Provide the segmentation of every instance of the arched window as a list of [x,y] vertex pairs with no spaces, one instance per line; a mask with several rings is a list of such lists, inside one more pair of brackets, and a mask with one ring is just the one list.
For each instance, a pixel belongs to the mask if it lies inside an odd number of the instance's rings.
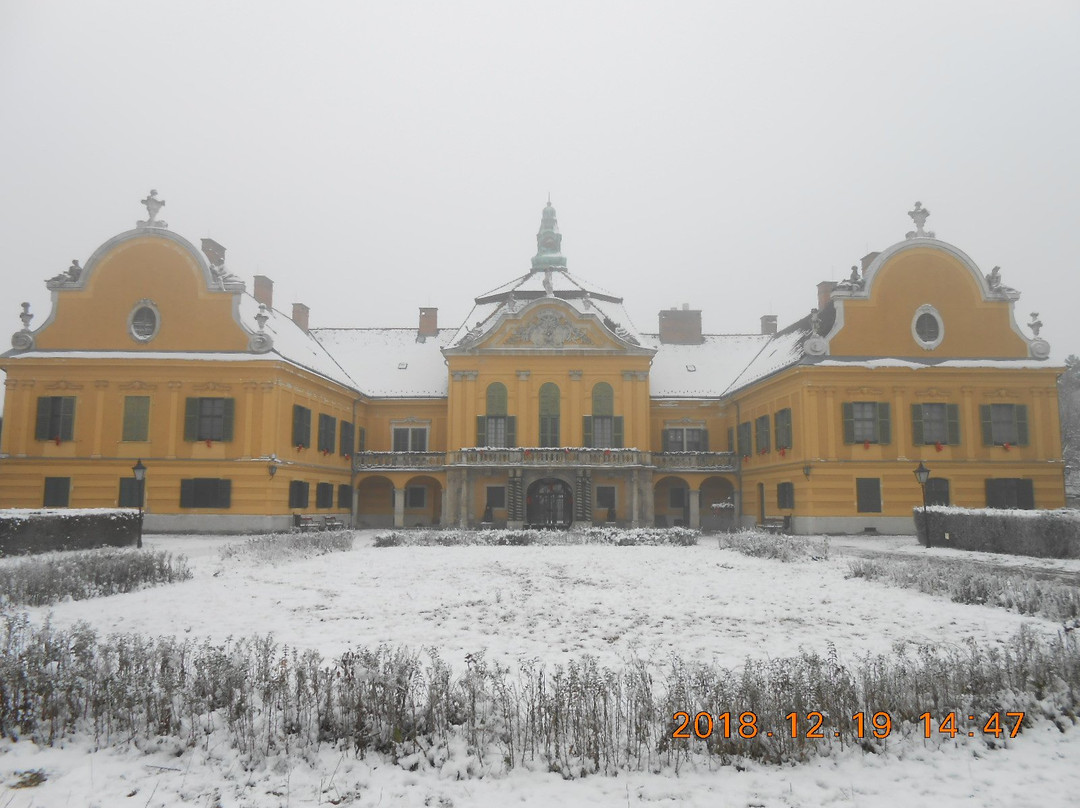
[[560,443],[559,421],[560,415],[560,390],[556,384],[549,382],[542,385],[539,391],[539,430],[541,447],[558,447]]
[[128,322],[129,332],[134,339],[139,342],[148,342],[157,335],[160,325],[160,318],[155,304],[148,300],[141,300],[130,313]]
[[512,447],[516,445],[515,418],[507,415],[508,405],[507,387],[499,382],[493,382],[488,387],[486,393],[486,413],[477,417],[477,446]]
[[599,448],[623,448],[623,417],[614,415],[614,393],[611,385],[605,382],[600,382],[594,385],[592,392],[592,415],[583,417],[583,436],[585,446]]

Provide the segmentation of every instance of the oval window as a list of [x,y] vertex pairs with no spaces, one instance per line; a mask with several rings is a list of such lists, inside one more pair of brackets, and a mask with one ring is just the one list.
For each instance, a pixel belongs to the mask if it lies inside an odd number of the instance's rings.
[[136,307],[130,316],[129,327],[131,335],[140,342],[150,341],[156,334],[159,327],[159,318],[155,307],[144,303]]
[[938,311],[932,305],[926,304],[918,308],[912,321],[912,335],[921,347],[925,350],[932,350],[942,343],[944,335],[944,323]]

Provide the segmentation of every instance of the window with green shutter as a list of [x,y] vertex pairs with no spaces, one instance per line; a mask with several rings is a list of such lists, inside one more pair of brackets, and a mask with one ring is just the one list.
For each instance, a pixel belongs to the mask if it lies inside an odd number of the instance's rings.
[[777,484],[777,507],[780,509],[794,509],[794,485],[790,482],[782,482]]
[[739,456],[748,457],[752,454],[752,424],[749,422],[744,422],[738,425],[737,440],[737,449]]
[[623,417],[614,415],[614,393],[611,385],[605,382],[600,382],[594,385],[592,392],[592,415],[583,417],[583,440],[585,447],[602,448],[622,448],[624,439]]
[[316,485],[316,508],[333,508],[333,497],[334,491],[333,484],[328,482],[321,482]]
[[556,384],[549,382],[542,385],[539,391],[539,431],[541,447],[560,447],[560,412],[561,408],[560,391]]
[[233,440],[233,427],[235,408],[234,399],[215,397],[190,397],[186,399],[184,440],[189,441],[212,441],[227,442]]
[[845,443],[864,443],[887,444],[891,442],[890,405],[886,402],[847,402],[842,404],[844,439]]
[[356,443],[355,436],[355,428],[352,423],[342,420],[340,423],[340,438],[339,453],[344,456],[351,456],[355,450]]
[[311,444],[311,409],[299,405],[293,405],[292,445],[298,447],[309,448]]
[[792,412],[790,408],[786,408],[778,411],[774,416],[775,434],[775,442],[777,450],[789,450],[793,447],[792,424]]
[[309,504],[309,483],[299,480],[294,480],[290,482],[289,491],[289,508],[302,509],[306,509]]
[[771,451],[770,428],[770,418],[767,414],[755,419],[755,429],[756,449],[759,454]]
[[318,421],[318,427],[317,450],[328,454],[333,452],[335,447],[336,431],[336,419],[332,416],[320,413]]
[[913,445],[945,444],[957,446],[960,442],[959,407],[955,404],[933,403],[911,404]]
[[980,405],[980,415],[983,445],[1006,445],[1027,446],[1029,442],[1029,431],[1026,405],[1002,404]]
[[352,489],[350,485],[346,484],[340,484],[338,487],[337,508],[340,509],[351,510],[352,504]]
[[881,497],[881,482],[879,478],[856,478],[857,512],[862,513],[878,513],[882,512]]
[[75,396],[44,396],[37,399],[37,412],[35,432],[35,439],[41,441],[73,441],[73,430],[75,411]]
[[1033,481],[1029,479],[1011,478],[986,479],[986,500],[988,508],[1005,509],[1020,509],[1033,510],[1035,507],[1033,487]]
[[231,505],[231,480],[216,478],[195,478],[180,480],[180,508],[211,508],[228,509]]
[[136,508],[141,506],[142,492],[142,486],[144,481],[140,481],[132,477],[121,477],[119,480],[118,507]]
[[144,442],[148,440],[148,435],[150,400],[150,396],[124,396],[124,402],[122,436],[122,441]]
[[43,507],[69,507],[71,477],[46,477],[44,481]]

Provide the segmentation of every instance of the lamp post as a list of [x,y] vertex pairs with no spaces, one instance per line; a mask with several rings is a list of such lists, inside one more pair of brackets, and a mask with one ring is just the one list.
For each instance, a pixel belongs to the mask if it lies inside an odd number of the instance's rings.
[[922,490],[923,507],[924,529],[926,531],[927,543],[927,548],[932,547],[932,540],[927,519],[927,512],[926,485],[930,477],[930,471],[921,460],[919,465],[913,472]]
[[145,486],[145,480],[147,468],[142,462],[140,457],[132,468],[133,475],[138,484],[139,531],[138,536],[137,547],[142,549],[143,515],[143,506]]

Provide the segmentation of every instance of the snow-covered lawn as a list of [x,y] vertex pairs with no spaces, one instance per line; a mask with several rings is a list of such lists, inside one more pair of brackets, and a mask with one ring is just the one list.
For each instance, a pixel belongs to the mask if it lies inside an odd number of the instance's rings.
[[[902,552],[922,550],[909,537],[834,542],[827,560],[783,564],[722,550],[707,536],[697,547],[373,547],[373,532],[361,532],[352,551],[274,564],[253,564],[243,555],[223,560],[219,548],[237,538],[150,536],[145,546],[187,555],[195,574],[191,581],[124,595],[31,610],[32,619],[62,626],[85,620],[101,631],[223,639],[271,632],[279,643],[332,656],[353,647],[384,644],[438,648],[446,662],[462,669],[467,654],[484,651],[488,659],[511,665],[536,658],[552,667],[588,653],[612,668],[634,657],[660,665],[672,655],[734,667],[748,657],[785,657],[805,650],[825,655],[831,642],[846,661],[868,652],[887,653],[899,641],[955,646],[971,636],[983,644],[1006,643],[1023,624],[1052,637],[1060,625],[991,608],[967,605],[847,577],[847,549],[872,541]],[[0,745],[0,783],[10,788],[22,772],[41,770],[48,779],[34,788],[0,791],[0,806],[231,805],[260,806],[337,804],[398,806],[593,805],[679,804],[749,806],[1072,805],[1080,791],[1080,732],[1064,732],[1045,722],[1032,724],[1004,750],[989,751],[981,739],[897,741],[884,755],[850,749],[794,767],[744,766],[651,775],[635,773],[565,782],[558,775],[515,769],[508,777],[460,782],[403,770],[373,756],[361,760],[323,748],[314,763],[282,759],[245,773],[233,751],[219,747],[148,754],[125,748],[89,752],[85,745],[41,750],[26,742]]]

